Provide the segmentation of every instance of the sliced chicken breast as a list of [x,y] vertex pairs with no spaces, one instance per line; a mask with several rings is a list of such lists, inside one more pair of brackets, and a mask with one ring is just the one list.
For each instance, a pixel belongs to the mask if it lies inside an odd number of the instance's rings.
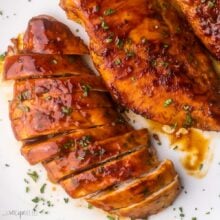
[[40,113],[49,112],[53,115],[57,114],[57,112],[61,112],[69,116],[73,111],[83,109],[104,108],[108,108],[113,107],[113,103],[110,100],[108,96],[104,93],[93,91],[89,92],[89,91],[76,92],[76,93],[52,96],[47,95],[42,97],[37,98],[28,100],[24,100],[32,95],[27,92],[20,95],[22,96],[17,96],[17,100],[13,100],[10,105],[10,118],[13,120],[21,118],[28,113],[28,114],[33,116],[36,112]]
[[66,179],[60,182],[60,183],[69,195],[74,198],[78,198],[83,197],[96,192],[100,190],[103,190],[116,184],[122,182],[131,178],[135,178],[141,175],[146,172],[148,172],[155,167],[158,163],[154,150],[149,146],[143,147],[136,151],[116,160],[109,162],[87,171],[82,173]]
[[132,205],[128,207],[112,211],[110,211],[114,214],[121,216],[130,217],[136,219],[141,219],[157,213],[162,210],[171,205],[178,195],[180,191],[180,183],[179,178],[180,177],[176,176],[173,182],[156,192],[139,203],[135,203]]
[[99,108],[80,110],[76,110],[72,111],[71,109],[65,108],[62,111],[62,107],[58,109],[54,109],[54,112],[47,111],[43,112],[33,110],[30,115],[30,111],[23,106],[25,112],[21,118],[17,119],[11,121],[14,131],[15,135],[18,140],[23,140],[30,139],[46,135],[55,134],[62,133],[60,132],[65,132],[77,129],[88,128],[116,123],[121,123],[121,120],[115,110],[111,108]]
[[168,160],[165,160],[154,170],[139,177],[128,181],[124,183],[119,183],[119,184],[96,195],[86,200],[96,207],[100,208],[106,211],[111,211],[117,209],[125,208],[130,206],[136,203],[142,202],[143,201],[154,193],[159,191],[171,183],[172,183],[176,176],[176,172],[172,162]]
[[76,75],[87,74],[91,74],[91,69],[87,68],[81,58],[76,56],[57,55],[39,54],[18,54],[20,55],[7,56],[5,59],[3,69],[3,75],[6,80],[12,80],[30,78],[50,77],[53,76]]
[[[64,154],[60,153],[59,157],[49,162],[44,164],[45,167],[48,173],[49,179],[53,182],[57,182],[63,178],[71,174],[79,172],[83,170],[88,169],[97,165],[114,159],[122,155],[133,151],[136,149],[146,145],[150,141],[149,138],[148,132],[145,128],[144,130],[132,131],[121,136],[117,136],[107,139],[101,141],[97,141],[93,143],[84,144],[82,140],[80,140],[71,146],[69,150],[68,148]],[[88,138],[90,136],[85,136]]]
[[[68,153],[69,146],[71,149],[73,142],[74,144],[77,142],[82,139],[85,139],[86,143],[89,141],[91,144],[95,142],[96,141],[104,140],[108,138],[115,137],[113,136],[124,134],[127,132],[131,131],[131,127],[130,127],[126,124],[118,124],[114,125],[104,126],[88,129],[78,130],[74,132],[69,134],[65,134],[54,138],[50,138],[42,142],[38,142],[31,144],[26,144],[21,148],[21,152],[28,162],[33,165],[43,161],[48,160],[60,154],[61,153],[62,154],[67,151]],[[89,139],[85,137],[90,137],[89,140],[87,140]]]
[[107,89],[105,87],[103,82],[100,77],[93,75],[86,75],[85,73],[85,75],[66,77],[57,78],[31,79],[19,81],[15,81],[14,88],[14,96],[15,98],[20,97],[24,100],[24,99],[28,99],[35,98],[41,96],[45,96],[45,97],[49,96],[67,94],[71,94],[75,92],[83,91],[86,94],[90,92],[91,91],[96,91],[107,92]]

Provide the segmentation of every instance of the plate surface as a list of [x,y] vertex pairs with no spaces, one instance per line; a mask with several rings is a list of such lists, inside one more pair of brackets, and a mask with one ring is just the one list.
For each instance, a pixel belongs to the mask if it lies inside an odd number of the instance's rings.
[[[30,220],[34,219],[38,220],[71,220],[104,220],[108,219],[106,213],[96,209],[90,209],[86,203],[80,200],[67,200],[68,196],[60,187],[52,184],[48,181],[43,167],[39,165],[32,167],[28,164],[20,154],[20,144],[14,138],[8,117],[8,102],[11,98],[12,94],[12,82],[1,82],[0,87],[0,173],[1,177],[0,186],[0,219],[4,220],[25,219]],[[182,154],[170,149],[168,140],[161,135],[162,145],[156,145],[160,159],[168,158],[173,160],[181,177],[184,188],[181,194],[171,207],[156,215],[149,218],[151,220],[173,220],[177,219],[196,220],[220,220],[220,179],[220,135],[213,132],[205,132],[204,135],[211,138],[210,147],[213,158],[208,173],[202,180],[188,175],[181,165],[180,160]],[[10,38],[17,36],[17,34],[25,30],[28,20],[32,17],[41,14],[48,14],[69,25],[69,26],[75,34],[81,36],[88,44],[88,38],[83,29],[72,21],[68,21],[64,13],[58,6],[59,0],[0,0],[0,53],[4,52],[10,42]],[[140,117],[132,116],[136,121],[135,126],[138,128],[147,126],[147,123]],[[36,170],[40,177],[36,183],[26,174]],[[36,197],[43,198],[36,207],[32,200]],[[47,184],[44,193],[40,193],[40,188],[45,183]],[[198,146],[203,143],[197,142]],[[36,212],[32,211],[35,206]]]

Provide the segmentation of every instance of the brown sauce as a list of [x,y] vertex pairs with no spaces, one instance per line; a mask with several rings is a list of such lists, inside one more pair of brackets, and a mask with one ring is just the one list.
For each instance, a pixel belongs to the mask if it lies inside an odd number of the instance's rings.
[[189,129],[186,134],[181,134],[177,135],[176,131],[172,134],[168,134],[163,131],[163,125],[150,121],[149,122],[149,127],[153,132],[157,133],[157,132],[165,134],[169,139],[170,143],[170,145],[173,149],[182,153],[180,161],[188,174],[193,176],[199,178],[205,177],[208,171],[208,168],[210,164],[211,156],[210,143],[210,139],[204,136],[204,135],[201,131],[194,129]]

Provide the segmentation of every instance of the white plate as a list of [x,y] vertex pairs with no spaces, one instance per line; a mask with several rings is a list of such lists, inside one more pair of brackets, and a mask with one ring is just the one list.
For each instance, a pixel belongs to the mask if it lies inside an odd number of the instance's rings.
[[[107,214],[95,209],[88,209],[87,204],[81,201],[71,200],[66,204],[63,199],[68,197],[65,192],[58,186],[53,185],[47,180],[44,169],[39,165],[31,168],[20,154],[20,145],[14,138],[8,117],[8,102],[11,98],[12,92],[12,84],[3,82],[0,86],[0,173],[1,177],[0,182],[0,220],[26,219],[47,220],[51,219],[56,220],[103,220],[107,219]],[[209,146],[213,149],[214,157],[206,177],[202,179],[197,179],[186,174],[186,173],[179,161],[181,153],[177,153],[169,148],[169,143],[163,138],[163,146],[156,146],[161,159],[168,158],[173,160],[182,179],[182,182],[185,188],[172,206],[157,215],[148,218],[152,220],[167,220],[182,219],[191,220],[194,216],[199,220],[220,220],[220,161],[219,154],[220,142],[218,134],[206,132],[206,135],[213,138]],[[63,22],[69,25],[74,33],[80,36],[88,43],[88,38],[83,29],[72,21],[68,21],[63,11],[58,6],[58,0],[18,0],[0,0],[0,10],[3,14],[0,17],[0,52],[5,52],[10,39],[25,30],[28,20],[32,17],[41,14],[46,14],[51,15]],[[37,212],[32,211],[34,204],[31,200],[36,196],[43,197],[47,200],[50,200],[54,205],[52,208],[42,204],[37,208]],[[35,170],[40,174],[40,180],[35,184],[27,175],[28,169]],[[143,127],[147,125],[143,119],[136,119],[136,127]],[[24,181],[24,177],[30,181],[30,192],[26,194],[25,189],[27,185]],[[40,187],[46,182],[47,186],[44,194],[39,193]],[[185,217],[180,218],[180,207],[182,207]],[[47,214],[39,214],[40,209],[50,212]],[[78,33],[76,29],[80,30]],[[8,168],[6,164],[10,165]]]

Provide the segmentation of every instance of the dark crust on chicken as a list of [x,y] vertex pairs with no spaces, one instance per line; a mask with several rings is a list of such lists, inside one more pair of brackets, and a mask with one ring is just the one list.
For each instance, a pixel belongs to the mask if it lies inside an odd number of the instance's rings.
[[220,0],[209,1],[193,0],[171,0],[174,2],[174,6],[182,12],[184,17],[186,17],[191,26],[196,34],[214,57],[220,61],[220,6]]
[[[178,15],[176,9],[165,0],[157,0],[153,1],[147,0],[108,1],[94,0],[89,1],[85,0],[61,0],[61,5],[67,13],[70,18],[78,17],[84,25],[90,37],[90,51],[94,62],[112,95],[118,103],[122,104],[135,112],[160,123],[170,125],[176,125],[179,127],[193,127],[205,130],[220,131],[220,110],[219,79],[213,69],[210,59],[197,40],[188,25],[182,17]],[[106,16],[105,13],[110,7],[114,12]]]

